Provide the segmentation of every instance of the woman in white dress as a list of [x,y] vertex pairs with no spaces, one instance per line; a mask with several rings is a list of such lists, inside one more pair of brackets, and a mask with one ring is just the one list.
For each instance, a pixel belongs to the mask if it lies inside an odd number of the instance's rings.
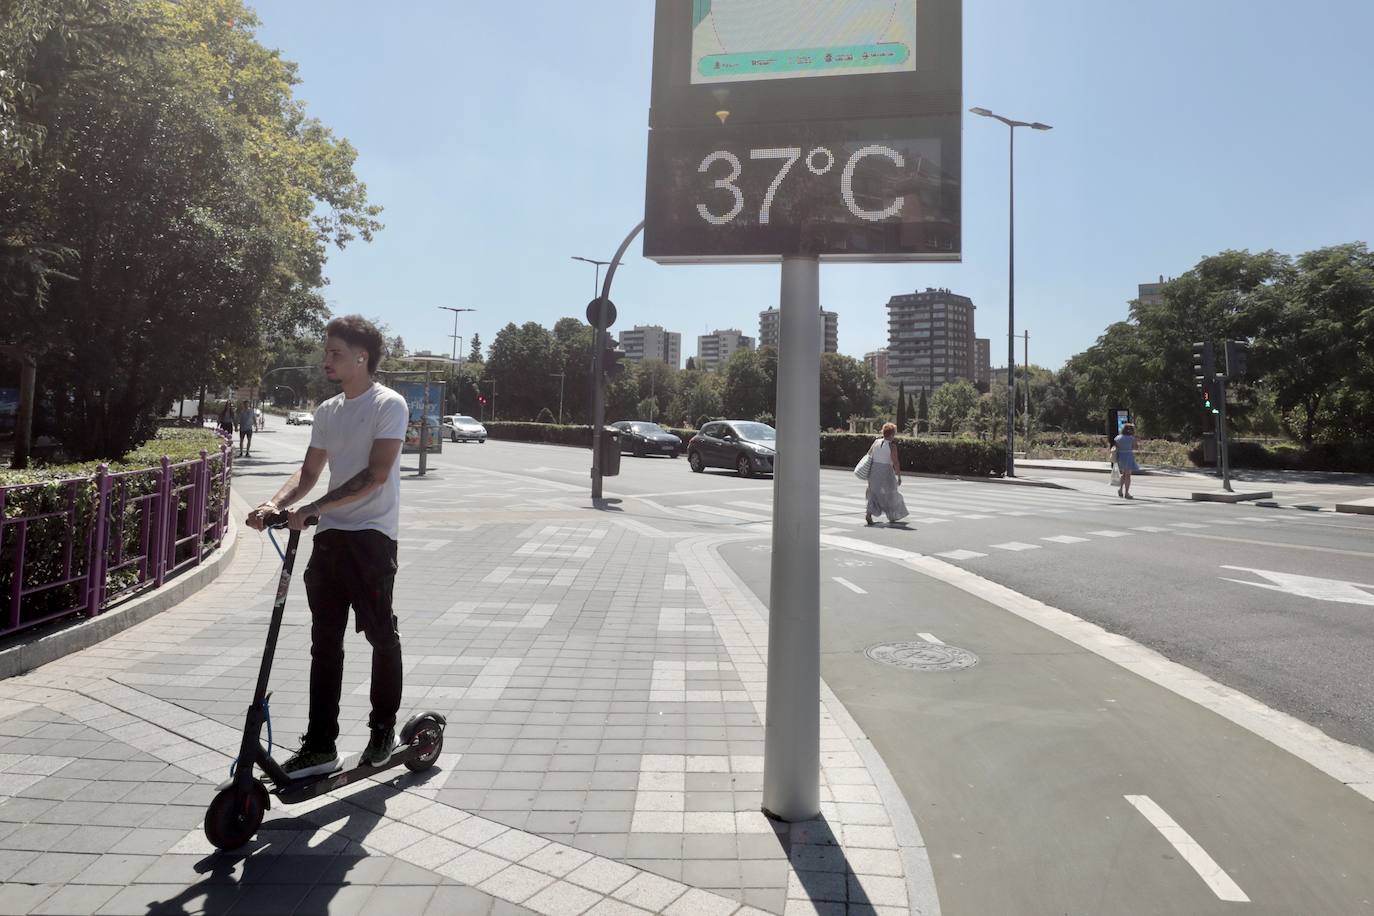
[[898,447],[895,439],[896,425],[888,422],[882,428],[882,438],[876,439],[870,448],[871,468],[867,489],[867,505],[865,519],[867,525],[874,525],[874,515],[885,514],[890,522],[894,523],[906,518],[909,514],[899,490],[901,475]]

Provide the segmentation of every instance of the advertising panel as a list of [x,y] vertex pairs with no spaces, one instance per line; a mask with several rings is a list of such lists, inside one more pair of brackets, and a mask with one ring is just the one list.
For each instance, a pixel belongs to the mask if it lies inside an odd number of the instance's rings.
[[421,417],[428,414],[424,425],[426,434],[426,451],[430,453],[442,453],[443,439],[441,432],[441,414],[446,382],[441,380],[430,381],[427,398],[424,380],[392,380],[385,382],[406,399],[411,414],[402,450],[402,454],[417,454],[420,450]]

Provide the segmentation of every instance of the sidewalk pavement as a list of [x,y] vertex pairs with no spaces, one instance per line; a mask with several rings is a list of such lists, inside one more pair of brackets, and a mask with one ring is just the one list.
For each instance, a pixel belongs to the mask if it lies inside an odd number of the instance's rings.
[[[789,827],[761,815],[767,623],[718,558],[716,548],[742,535],[665,529],[619,515],[571,507],[559,485],[496,472],[463,472],[461,481],[427,478],[404,505],[396,593],[407,670],[402,716],[433,708],[449,718],[443,753],[435,769],[419,775],[399,769],[305,804],[273,807],[256,839],[238,855],[215,853],[204,838],[200,824],[216,784],[226,776],[256,675],[280,562],[266,538],[245,532],[229,570],[184,603],[97,646],[0,685],[0,913],[276,913],[639,914],[938,914],[929,860],[908,806],[860,729],[828,691],[822,706],[822,817]],[[310,627],[299,574],[309,557],[305,538],[274,667],[272,711],[279,760],[305,728]],[[340,753],[358,752],[366,742],[369,653],[360,635],[349,634]],[[502,510],[473,508],[471,493],[507,494]],[[235,518],[248,509],[236,493]]]
[[[1284,507],[1334,511],[1337,505],[1360,502],[1374,495],[1374,476],[1331,472],[1261,471],[1243,469],[1232,472],[1232,483],[1235,491],[1272,491],[1272,504]],[[1018,477],[1083,491],[1102,491],[1109,488],[1102,476],[1110,472],[1110,462],[1094,461],[1017,459]],[[1193,492],[1222,492],[1220,478],[1211,470],[1147,466],[1133,480],[1133,491],[1171,498],[1190,499]]]

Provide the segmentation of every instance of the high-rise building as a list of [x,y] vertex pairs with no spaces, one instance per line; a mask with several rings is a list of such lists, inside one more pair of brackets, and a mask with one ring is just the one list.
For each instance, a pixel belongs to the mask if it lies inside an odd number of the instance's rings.
[[959,380],[973,381],[977,379],[974,322],[975,307],[971,299],[944,289],[928,288],[924,291],[892,296],[887,305],[889,316],[889,376],[893,381],[905,383],[908,390],[921,389],[931,391],[948,382]]
[[620,333],[619,342],[628,359],[637,362],[647,359],[659,359],[675,369],[680,368],[681,354],[681,335],[677,332],[670,332],[659,326],[636,326]]
[[701,369],[716,369],[723,365],[738,349],[753,349],[755,345],[754,338],[743,335],[739,329],[726,329],[699,336],[696,360],[696,368]]
[[983,387],[990,388],[992,375],[990,348],[991,341],[987,338],[975,338],[976,350],[976,358],[975,362],[976,380]]
[[865,354],[864,359],[865,363],[873,372],[875,377],[879,379],[886,378],[889,374],[889,351],[885,347]]
[[[778,308],[772,307],[759,313],[759,346],[770,347],[779,351],[781,314]],[[821,313],[823,325],[821,353],[838,353],[838,313],[822,309]]]
[[1162,305],[1164,302],[1162,290],[1166,280],[1164,276],[1160,274],[1158,282],[1138,284],[1138,300],[1141,305]]

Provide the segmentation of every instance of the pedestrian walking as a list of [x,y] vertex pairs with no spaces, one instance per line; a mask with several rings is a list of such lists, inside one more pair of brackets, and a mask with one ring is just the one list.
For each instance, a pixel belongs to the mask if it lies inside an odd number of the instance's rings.
[[1135,442],[1135,428],[1133,423],[1125,423],[1119,435],[1115,437],[1111,451],[1113,460],[1120,474],[1121,484],[1118,488],[1118,495],[1128,499],[1134,499],[1130,493],[1132,474],[1140,469],[1134,454]]
[[882,428],[882,437],[875,440],[871,446],[868,455],[872,462],[867,488],[867,503],[865,521],[867,525],[874,525],[874,515],[885,514],[891,524],[907,517],[909,513],[900,492],[901,472],[898,448],[895,438],[897,429],[895,423],[886,423]]
[[395,746],[395,724],[404,689],[401,643],[393,605],[400,503],[400,455],[409,420],[408,404],[401,395],[373,380],[384,340],[374,324],[356,315],[336,319],[327,325],[323,366],[327,379],[340,384],[343,392],[322,403],[315,413],[310,442],[302,466],[278,492],[249,516],[247,525],[261,531],[264,517],[285,509],[311,492],[327,463],[330,489],[325,495],[290,512],[290,528],[303,531],[312,516],[320,519],[304,579],[312,620],[308,726],[298,751],[282,767],[293,779],[339,769],[337,746],[344,661],[344,642],[351,606],[357,628],[372,646],[370,738],[360,762],[378,767],[388,761]]
[[232,447],[232,440],[234,424],[234,414],[232,404],[227,401],[218,419],[218,429],[229,438]]
[[241,456],[247,457],[251,449],[251,443],[256,424],[256,412],[246,401],[242,401],[237,416],[237,421],[239,432],[239,449]]

